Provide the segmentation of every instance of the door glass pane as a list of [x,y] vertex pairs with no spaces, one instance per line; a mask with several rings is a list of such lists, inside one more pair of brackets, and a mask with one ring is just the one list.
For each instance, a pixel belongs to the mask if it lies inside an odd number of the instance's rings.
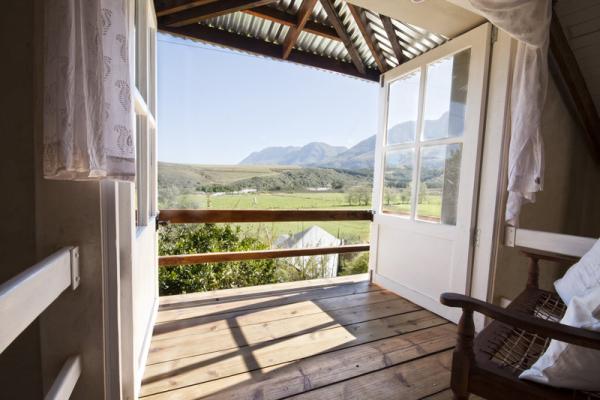
[[417,219],[426,221],[451,225],[456,225],[456,219],[462,149],[462,143],[456,143],[446,145],[428,146],[421,148],[421,157],[419,187],[417,206]]
[[385,154],[384,177],[382,204],[383,212],[388,213],[410,216],[411,212],[411,207],[412,183],[414,164],[414,149],[403,149],[401,150],[389,151]]
[[389,105],[387,123],[387,144],[411,143],[415,141],[416,136],[418,112],[420,79],[421,74],[418,70],[391,83],[389,87]]
[[470,48],[452,56],[435,61],[427,67],[427,79],[425,95],[424,116],[424,124],[422,136],[422,140],[428,140],[452,137],[460,137],[464,134],[465,112],[467,95],[468,77],[470,61]]

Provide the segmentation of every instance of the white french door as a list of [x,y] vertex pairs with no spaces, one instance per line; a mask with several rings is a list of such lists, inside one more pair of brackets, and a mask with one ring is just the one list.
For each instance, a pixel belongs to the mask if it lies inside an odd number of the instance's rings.
[[372,247],[370,264],[375,282],[428,309],[453,321],[458,321],[459,311],[442,306],[438,301],[441,293],[448,291],[468,294],[472,255],[481,146],[485,107],[491,26],[485,24],[387,72],[383,76],[380,100],[380,119],[375,159],[373,206],[375,213],[371,237]]

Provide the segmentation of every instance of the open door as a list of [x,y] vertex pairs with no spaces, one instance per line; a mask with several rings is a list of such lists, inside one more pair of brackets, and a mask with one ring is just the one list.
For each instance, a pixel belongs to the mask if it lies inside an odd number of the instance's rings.
[[387,72],[383,76],[380,100],[380,119],[375,158],[373,205],[375,215],[372,227],[371,268],[374,282],[444,317],[456,322],[459,317],[459,311],[442,306],[438,301],[440,294],[447,291],[469,294],[473,244],[476,234],[475,226],[477,194],[490,48],[491,25],[485,24]]

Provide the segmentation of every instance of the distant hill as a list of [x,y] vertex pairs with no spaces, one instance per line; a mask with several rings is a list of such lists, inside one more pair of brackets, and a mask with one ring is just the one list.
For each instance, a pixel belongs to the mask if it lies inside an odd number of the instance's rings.
[[342,146],[332,146],[325,143],[317,142],[313,142],[301,147],[294,146],[280,147],[268,147],[260,151],[252,153],[241,161],[239,165],[298,165],[302,166],[309,165],[319,165],[349,149]]
[[260,191],[303,191],[312,188],[320,188],[325,187],[338,190],[344,188],[370,184],[372,177],[368,172],[366,173],[328,168],[318,168],[291,166],[270,166],[236,165],[230,166],[182,164],[158,162],[158,180],[159,192],[164,194],[173,188],[182,193],[192,193],[200,191],[237,191],[250,188]]
[[[374,166],[374,153],[376,141],[375,134],[365,139],[349,149],[339,146],[333,146],[323,143],[314,142],[301,147],[290,146],[286,147],[269,147],[249,155],[239,164],[246,165],[290,165],[331,168],[349,170],[372,170]],[[416,121],[406,121],[392,127],[389,131],[389,140],[394,143],[404,143],[413,141],[416,129]],[[424,132],[426,138],[435,138],[442,132],[447,132],[449,127],[449,113],[444,113],[438,119],[425,121]],[[464,127],[455,125],[452,129],[459,130]]]

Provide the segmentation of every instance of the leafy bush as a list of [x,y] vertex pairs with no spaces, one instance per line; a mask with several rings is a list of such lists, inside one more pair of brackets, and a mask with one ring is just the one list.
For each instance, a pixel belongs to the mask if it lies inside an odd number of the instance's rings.
[[342,276],[366,273],[368,270],[369,256],[369,252],[362,252],[350,260],[349,261],[343,260],[342,266],[340,271],[338,275]]
[[[274,260],[250,260],[248,261],[175,266],[171,267],[162,267],[159,271],[159,287],[160,295],[178,294],[219,289],[240,287],[272,283],[277,281],[275,273],[276,267]],[[170,225],[159,229],[159,255],[174,255],[210,252],[241,251],[267,249],[268,245],[256,238],[246,237],[242,234],[238,226],[228,225],[202,224],[204,225]]]

